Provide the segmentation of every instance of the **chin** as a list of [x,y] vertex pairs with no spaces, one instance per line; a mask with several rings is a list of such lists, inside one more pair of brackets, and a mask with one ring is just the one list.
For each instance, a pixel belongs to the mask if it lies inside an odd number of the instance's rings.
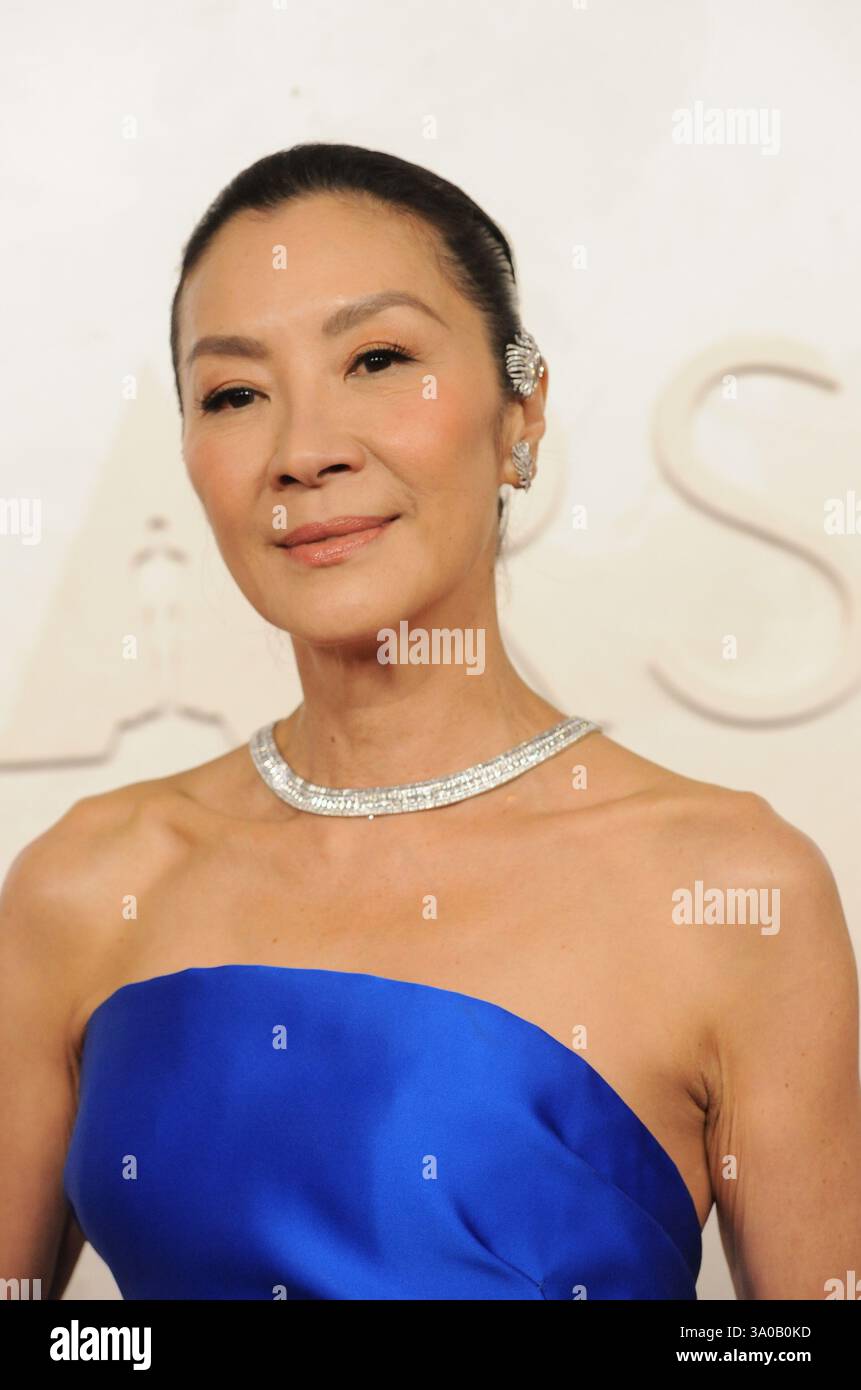
[[273,625],[286,631],[297,640],[313,646],[355,646],[366,649],[374,655],[379,645],[377,633],[383,628],[396,628],[405,615],[404,596],[398,604],[398,612],[393,612],[392,588],[399,589],[390,579],[373,587],[377,592],[369,592],[366,585],[360,593],[355,584],[347,585],[338,593],[323,595],[316,601],[310,598],[298,610],[294,604],[267,605],[262,615]]

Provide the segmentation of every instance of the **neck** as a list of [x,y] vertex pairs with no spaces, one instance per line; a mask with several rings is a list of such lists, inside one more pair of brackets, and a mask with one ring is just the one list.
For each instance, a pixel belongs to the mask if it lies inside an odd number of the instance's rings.
[[[447,775],[492,757],[545,730],[569,715],[541,697],[521,679],[506,654],[495,618],[484,629],[471,629],[473,635],[483,634],[483,668],[479,674],[468,674],[482,643],[467,641],[468,631],[463,631],[464,664],[441,664],[431,640],[444,629],[427,627],[427,661],[403,664],[401,659],[385,665],[377,660],[378,645],[323,647],[292,639],[303,690],[303,703],[286,719],[277,722],[274,733],[277,746],[294,771],[307,780],[332,787],[390,785]],[[402,647],[414,650],[420,625],[410,620],[408,632],[393,653],[402,658]]]

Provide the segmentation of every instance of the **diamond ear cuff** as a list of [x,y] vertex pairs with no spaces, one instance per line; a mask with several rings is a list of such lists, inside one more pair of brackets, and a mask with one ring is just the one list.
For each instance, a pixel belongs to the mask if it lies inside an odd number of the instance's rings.
[[545,370],[544,362],[535,340],[529,332],[522,329],[515,334],[515,342],[507,344],[505,356],[506,368],[511,379],[514,390],[527,397],[532,394]]
[[[545,364],[535,339],[527,330],[521,329],[516,333],[514,342],[507,344],[505,358],[506,368],[514,390],[525,397],[531,396],[545,370]],[[512,456],[518,477],[518,486],[524,490],[529,490],[534,473],[534,463],[531,447],[527,441],[521,441],[512,446]]]

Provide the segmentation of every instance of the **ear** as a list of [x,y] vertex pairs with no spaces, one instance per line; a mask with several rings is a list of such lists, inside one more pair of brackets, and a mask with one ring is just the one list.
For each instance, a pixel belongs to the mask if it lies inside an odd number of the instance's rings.
[[511,454],[512,446],[520,440],[530,443],[535,470],[533,477],[537,475],[538,445],[546,430],[545,408],[549,383],[549,368],[545,360],[544,371],[531,395],[514,401],[511,409],[507,410],[502,433],[503,445],[503,456],[500,461],[500,485],[507,482],[514,487],[519,487],[518,477]]

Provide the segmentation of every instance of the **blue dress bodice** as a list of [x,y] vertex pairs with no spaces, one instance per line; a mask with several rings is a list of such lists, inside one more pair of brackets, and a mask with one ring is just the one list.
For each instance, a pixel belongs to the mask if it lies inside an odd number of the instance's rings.
[[81,1060],[79,1105],[63,1172],[64,1188],[83,1232],[108,1265],[126,1299],[695,1299],[702,1236],[694,1203],[676,1164],[624,1100],[578,1052],[501,1005],[439,987],[355,972],[266,965],[228,964],[187,969],[122,986],[97,1007],[87,1024]]

